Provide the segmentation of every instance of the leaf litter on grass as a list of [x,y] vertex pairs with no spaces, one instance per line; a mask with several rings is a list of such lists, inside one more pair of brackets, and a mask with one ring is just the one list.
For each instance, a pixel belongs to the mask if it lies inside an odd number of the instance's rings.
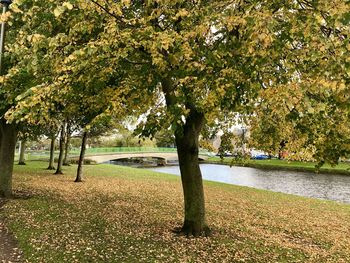
[[[223,262],[350,262],[350,210],[350,206],[246,188],[210,183],[205,184],[208,222],[213,229],[213,236],[197,239],[176,236],[172,231],[175,227],[181,226],[183,209],[182,190],[180,181],[166,176],[114,167],[114,176],[105,176],[111,173],[111,169],[96,166],[88,168],[85,183],[77,184],[72,182],[72,174],[57,177],[46,174],[35,175],[35,170],[16,175],[15,186],[17,191],[33,192],[33,197],[29,199],[15,199],[5,205],[4,211],[9,225],[18,238],[27,260],[31,262]],[[93,175],[98,172],[98,176]]]

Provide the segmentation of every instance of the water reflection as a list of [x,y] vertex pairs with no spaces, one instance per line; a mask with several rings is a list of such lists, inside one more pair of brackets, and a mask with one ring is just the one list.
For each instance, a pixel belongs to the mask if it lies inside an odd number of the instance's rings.
[[[231,184],[246,186],[274,191],[322,199],[332,200],[350,203],[350,176],[342,175],[316,174],[312,173],[286,171],[266,170],[262,170],[253,168],[241,167],[231,167],[223,165],[207,164],[201,164],[201,168],[204,180],[207,180]],[[150,170],[177,175],[181,174],[178,166],[165,167],[149,168]]]

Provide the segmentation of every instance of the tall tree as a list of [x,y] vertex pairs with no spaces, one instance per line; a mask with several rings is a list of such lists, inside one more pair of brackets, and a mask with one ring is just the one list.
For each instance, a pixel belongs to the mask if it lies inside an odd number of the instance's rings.
[[[47,123],[62,122],[71,114],[64,110],[66,107],[67,89],[62,88],[62,73],[64,61],[74,57],[74,52],[86,42],[91,40],[97,35],[103,16],[96,16],[92,9],[89,13],[82,9],[74,8],[75,1],[60,2],[51,0],[47,1],[42,0],[36,1],[30,0],[16,1],[12,6],[13,16],[11,20],[13,27],[10,35],[9,50],[13,64],[8,73],[2,81],[6,91],[2,90],[1,94],[6,94],[6,99],[11,102],[4,107],[3,114],[7,111],[6,118],[13,123],[27,122],[36,125],[43,125]],[[51,162],[48,168],[52,169]],[[10,182],[12,174],[8,173],[10,177]]]
[[63,173],[62,169],[65,150],[66,136],[66,128],[67,124],[65,123],[63,123],[61,127],[59,139],[59,154],[57,166],[56,170],[54,174],[60,175],[58,174],[63,174]]
[[70,142],[73,130],[72,123],[68,120],[67,126],[66,129],[65,147],[64,153],[63,164],[65,166],[69,166],[70,164],[69,156],[70,146]]
[[20,141],[19,152],[19,158],[18,165],[26,165],[25,161],[25,157],[26,143],[27,143],[26,140],[22,140]]
[[196,236],[206,234],[208,230],[205,215],[204,194],[201,174],[198,161],[198,138],[207,121],[218,118],[228,112],[237,112],[241,114],[251,114],[255,105],[261,98],[259,91],[275,87],[309,85],[304,74],[299,74],[312,67],[319,68],[322,64],[318,65],[311,60],[313,56],[319,57],[322,40],[322,17],[326,14],[330,20],[336,15],[335,6],[339,7],[346,13],[349,7],[339,0],[332,6],[326,1],[203,1],[121,1],[107,2],[94,0],[95,6],[111,16],[106,22],[106,29],[100,36],[100,49],[110,48],[110,65],[116,63],[127,72],[123,80],[123,85],[135,88],[142,97],[151,93],[156,94],[152,110],[147,111],[148,120],[143,126],[143,135],[152,136],[158,128],[171,124],[175,135],[179,158],[185,205],[185,217],[181,232]]
[[88,132],[86,131],[84,131],[82,135],[82,140],[80,152],[78,163],[78,165],[76,177],[75,182],[82,182],[83,168],[84,161],[85,157],[86,147],[88,136]]
[[51,142],[50,145],[49,163],[47,170],[55,170],[54,163],[54,157],[55,147],[56,135],[54,134],[49,138]]

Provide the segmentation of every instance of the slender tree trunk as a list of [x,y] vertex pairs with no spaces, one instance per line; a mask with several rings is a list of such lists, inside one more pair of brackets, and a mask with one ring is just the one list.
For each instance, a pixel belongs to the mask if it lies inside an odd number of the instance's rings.
[[75,181],[76,182],[82,182],[83,166],[86,149],[87,138],[88,136],[88,132],[84,131],[82,139],[81,149],[80,151],[80,155],[78,163],[77,174]]
[[26,141],[24,140],[22,140],[20,144],[20,149],[19,160],[18,165],[26,165],[25,161],[25,157]]
[[60,149],[59,155],[57,167],[56,172],[53,174],[63,174],[62,169],[63,163],[63,159],[65,147],[65,133],[66,129],[65,128],[65,123],[62,127],[60,137],[59,151]]
[[0,151],[0,197],[5,197],[7,198],[12,196],[12,178],[14,159],[16,144],[17,136],[17,132],[16,128],[14,124],[7,124],[5,120],[2,119],[0,122],[0,130],[1,134]]
[[210,231],[206,223],[205,210],[205,202],[203,185],[201,172],[200,170],[198,157],[199,151],[199,138],[200,132],[204,123],[204,115],[192,109],[186,120],[186,123],[181,131],[177,131],[175,135],[181,175],[184,196],[185,216],[183,226],[180,232],[188,236],[192,235],[196,237],[209,235]]
[[70,165],[70,161],[68,155],[69,155],[69,151],[71,136],[70,130],[67,126],[66,140],[65,147],[65,151],[63,163],[64,166],[68,166]]
[[56,136],[54,135],[52,135],[51,139],[50,152],[49,165],[47,169],[48,170],[55,170],[54,164],[54,160],[55,144]]

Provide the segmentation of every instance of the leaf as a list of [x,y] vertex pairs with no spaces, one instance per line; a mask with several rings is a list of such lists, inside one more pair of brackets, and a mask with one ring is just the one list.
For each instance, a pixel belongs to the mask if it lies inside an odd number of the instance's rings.
[[67,8],[68,10],[72,10],[73,9],[73,5],[69,2],[64,2],[62,6]]
[[58,17],[64,13],[65,9],[63,6],[61,6],[57,7],[54,11],[54,15],[57,17]]

